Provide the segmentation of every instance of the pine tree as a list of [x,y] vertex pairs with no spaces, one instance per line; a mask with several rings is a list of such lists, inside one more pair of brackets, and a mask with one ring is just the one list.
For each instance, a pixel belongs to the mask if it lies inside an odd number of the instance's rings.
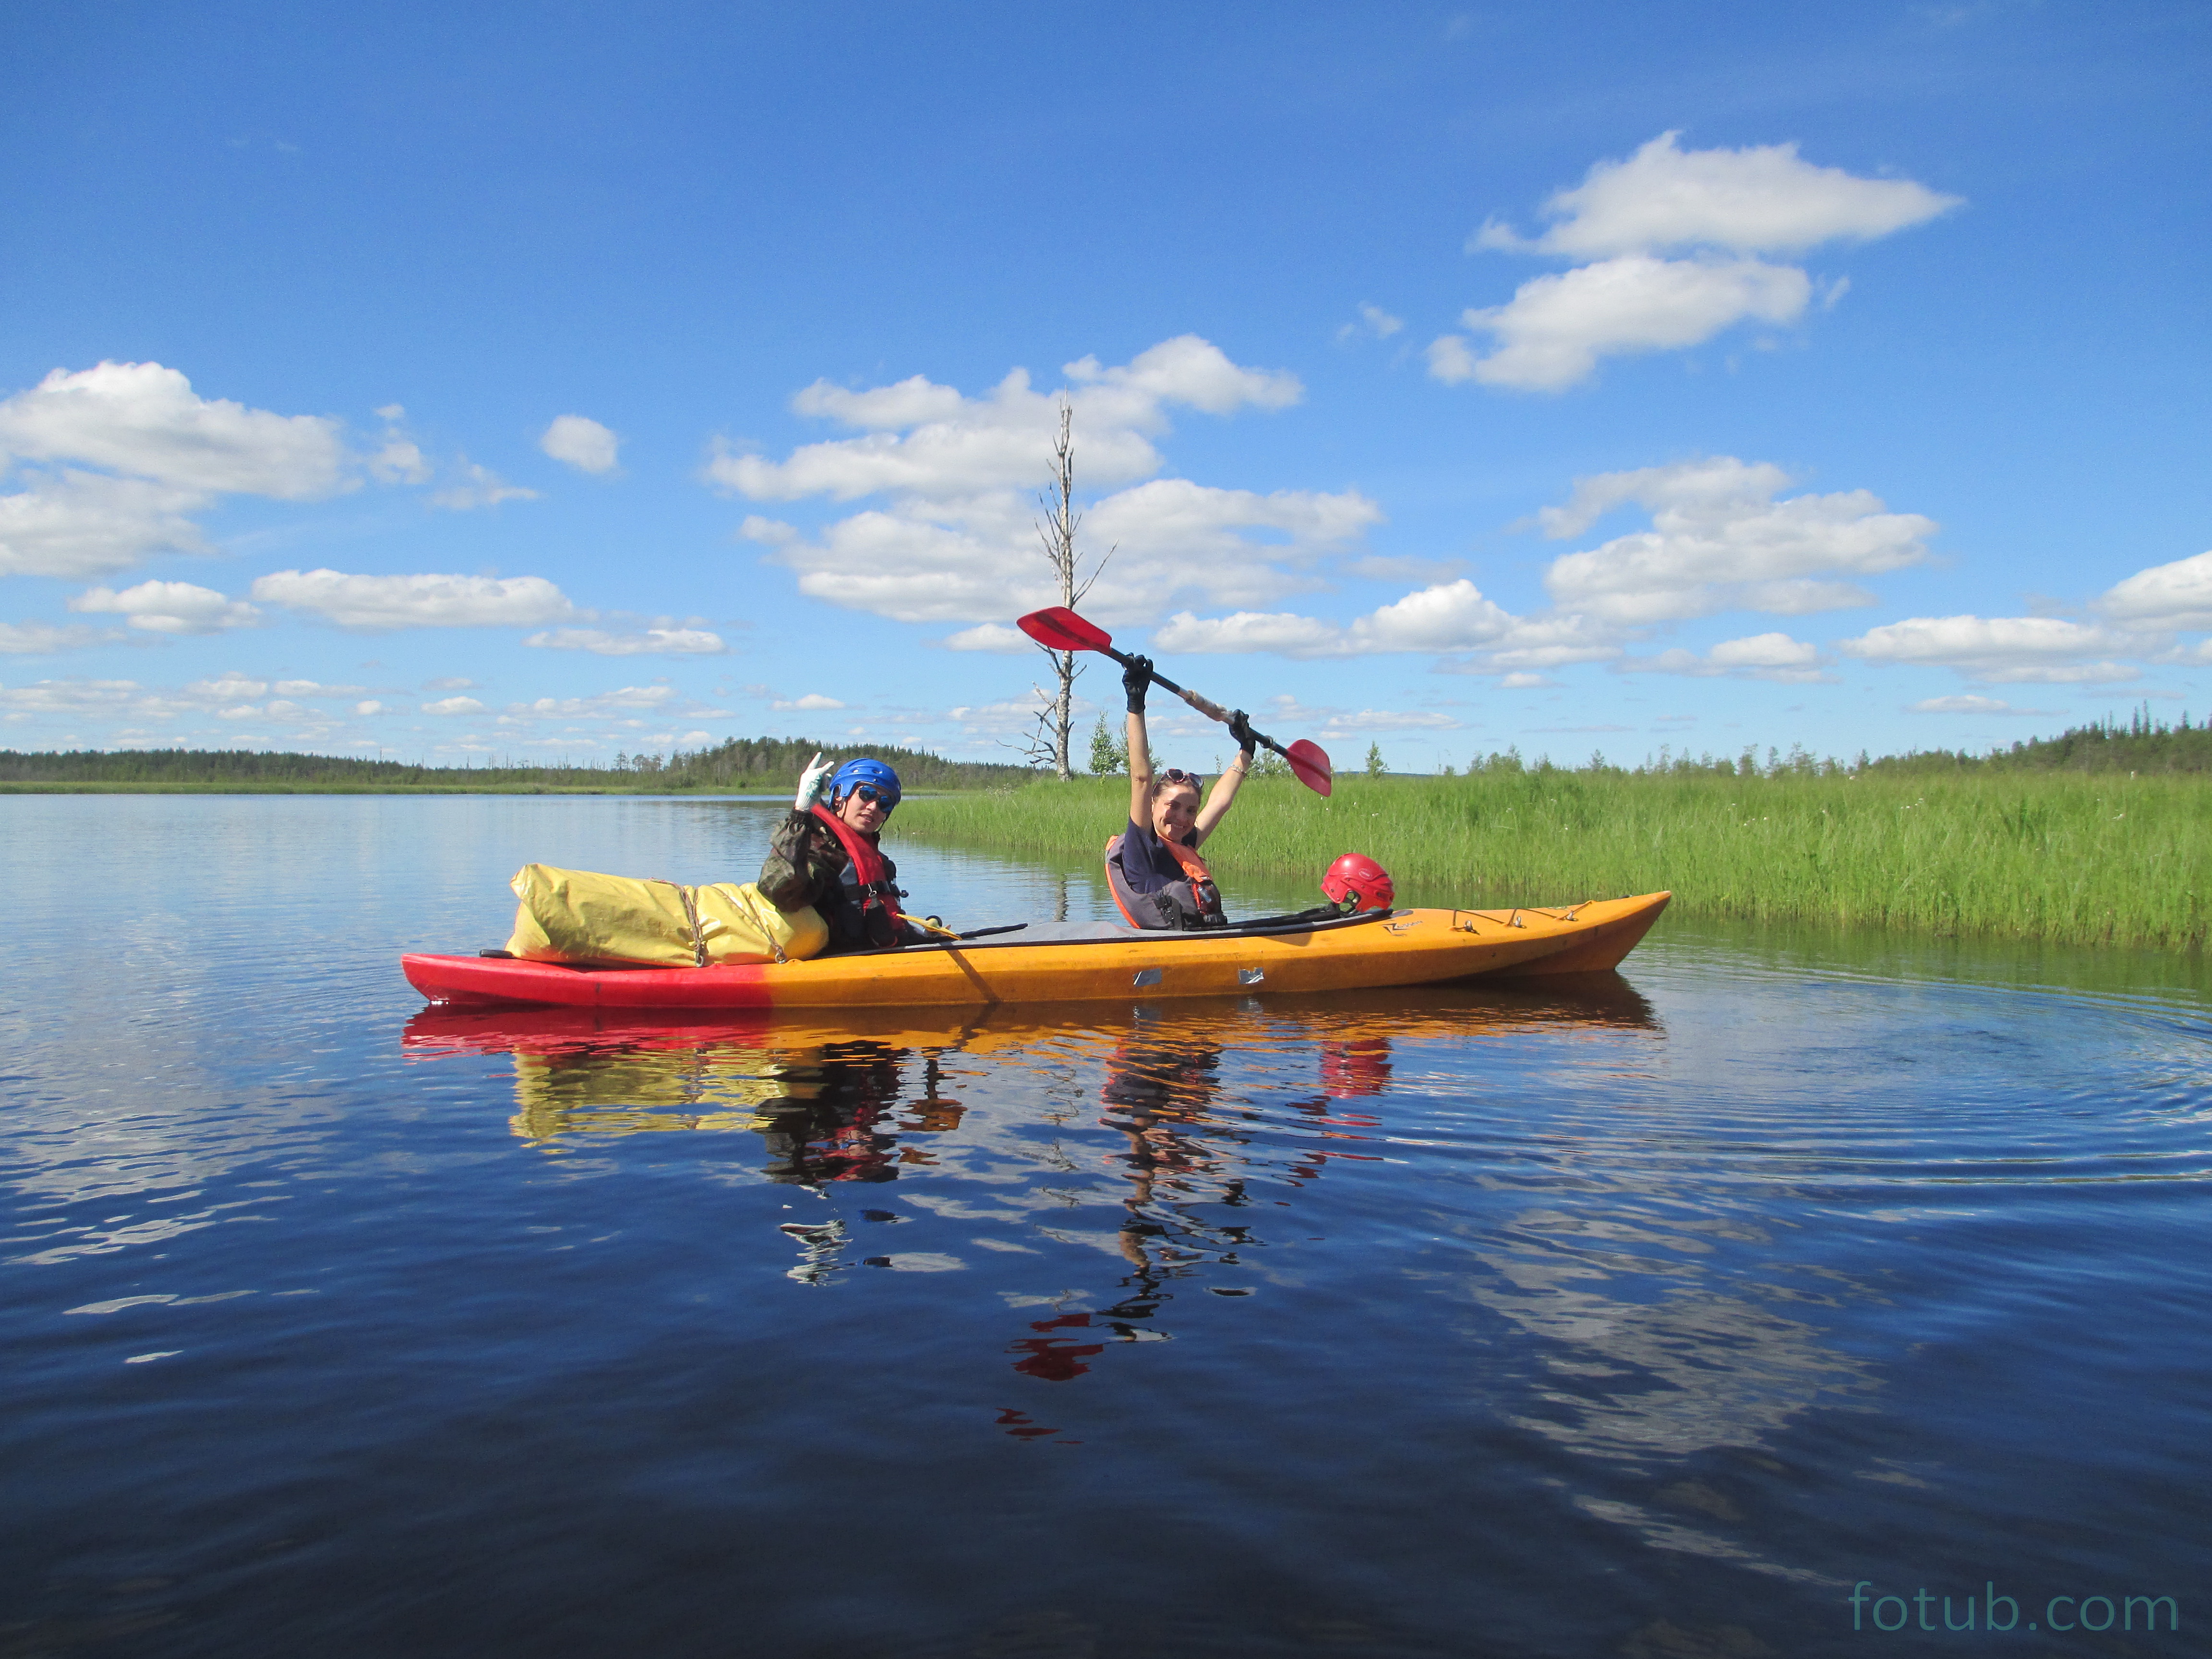
[[1095,775],[1108,775],[1125,771],[1127,765],[1127,738],[1110,732],[1105,715],[1101,714],[1091,738],[1089,770]]

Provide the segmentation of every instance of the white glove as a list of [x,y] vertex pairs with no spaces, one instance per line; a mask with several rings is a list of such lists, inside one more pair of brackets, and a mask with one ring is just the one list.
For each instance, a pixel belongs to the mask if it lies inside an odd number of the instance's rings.
[[828,780],[836,769],[835,762],[825,762],[817,750],[804,772],[794,800],[794,810],[802,812],[809,811],[815,802],[825,797]]

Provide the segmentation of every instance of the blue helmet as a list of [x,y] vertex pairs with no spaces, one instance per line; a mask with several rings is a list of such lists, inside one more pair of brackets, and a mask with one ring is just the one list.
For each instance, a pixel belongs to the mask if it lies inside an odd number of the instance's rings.
[[884,807],[887,812],[898,803],[902,791],[897,774],[888,765],[869,757],[846,761],[836,770],[831,778],[830,793],[833,802],[843,799],[854,787],[867,784],[889,797]]

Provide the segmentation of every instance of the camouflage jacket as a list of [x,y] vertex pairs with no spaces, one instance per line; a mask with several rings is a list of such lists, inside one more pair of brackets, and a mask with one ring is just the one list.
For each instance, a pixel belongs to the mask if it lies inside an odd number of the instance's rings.
[[[757,882],[760,891],[785,913],[811,905],[829,926],[832,952],[901,942],[890,937],[872,938],[866,930],[849,856],[834,831],[810,812],[789,811],[771,836],[770,848]],[[882,856],[886,879],[896,884],[896,871],[892,859]]]

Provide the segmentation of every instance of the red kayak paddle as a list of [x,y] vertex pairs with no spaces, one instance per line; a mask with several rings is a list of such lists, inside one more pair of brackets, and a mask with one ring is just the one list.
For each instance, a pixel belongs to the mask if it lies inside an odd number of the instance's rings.
[[[1096,651],[1127,666],[1133,659],[1114,647],[1110,635],[1067,607],[1051,607],[1018,617],[1016,626],[1040,645],[1054,651]],[[1285,758],[1300,782],[1325,797],[1333,790],[1333,768],[1328,756],[1314,742],[1302,738],[1285,748],[1273,738],[1254,732],[1257,743]],[[1212,719],[1227,725],[1231,714],[1220,706],[1154,672],[1152,681],[1179,696],[1195,710]]]

